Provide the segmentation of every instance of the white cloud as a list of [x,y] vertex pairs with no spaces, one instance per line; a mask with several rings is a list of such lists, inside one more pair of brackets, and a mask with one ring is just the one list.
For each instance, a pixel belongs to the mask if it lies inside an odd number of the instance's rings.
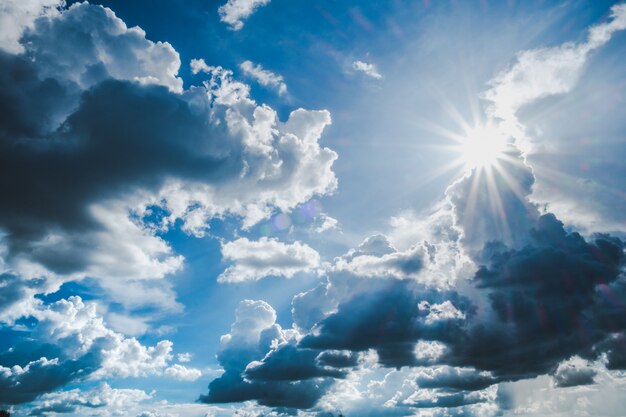
[[239,65],[240,68],[246,76],[250,77],[263,86],[275,89],[279,95],[283,95],[287,93],[287,86],[284,81],[283,77],[270,71],[266,70],[259,64],[255,64],[248,60],[246,60]]
[[201,377],[202,373],[199,369],[186,367],[179,364],[175,364],[165,369],[164,374],[175,379],[185,381],[194,381]]
[[267,4],[271,1],[269,0],[228,0],[226,4],[222,5],[218,10],[221,21],[229,25],[232,30],[240,30],[244,25],[243,21],[255,12],[257,8]]
[[36,19],[41,16],[53,16],[58,14],[58,7],[65,3],[63,0],[4,0],[0,6],[0,49],[13,53],[18,53],[23,51],[23,46],[19,41],[25,29],[32,27]]
[[191,361],[192,357],[192,355],[193,354],[185,352],[187,353],[181,353],[177,354],[177,360],[182,363],[186,363]]
[[320,233],[331,230],[336,230],[339,226],[339,221],[336,219],[324,213],[319,216],[320,225],[319,223],[314,229],[315,232]]
[[32,415],[47,415],[50,413],[86,413],[100,415],[97,410],[102,409],[103,413],[109,413],[114,415],[119,413],[123,414],[127,409],[136,407],[141,403],[152,398],[150,394],[138,389],[118,389],[112,388],[106,383],[102,383],[97,387],[84,392],[78,389],[45,394],[33,404]]
[[[536,100],[553,95],[566,93],[571,90],[578,80],[584,65],[590,53],[610,40],[614,32],[626,29],[626,4],[618,4],[611,8],[611,21],[593,26],[589,30],[589,34],[586,42],[578,43],[566,43],[558,47],[534,49],[522,52],[518,54],[516,63],[496,76],[491,82],[491,88],[483,94],[483,98],[493,103],[488,110],[489,115],[502,120],[503,126],[506,131],[520,141],[525,142],[523,128],[517,120],[516,113],[521,107]],[[527,144],[521,143],[523,150],[527,150]]]
[[[29,57],[37,62],[43,77],[51,77],[55,79],[71,81],[86,89],[107,78],[135,81],[144,84],[156,84],[166,86],[172,91],[181,93],[183,89],[182,79],[177,76],[181,62],[178,54],[168,42],[152,42],[146,38],[146,33],[139,27],[128,27],[112,10],[104,7],[85,3],[78,3],[59,13],[49,14],[37,21],[33,28],[26,31],[23,44]],[[59,46],[58,40],[67,38],[70,34],[83,37],[87,43],[78,47],[68,48]]]
[[370,77],[376,79],[382,79],[382,75],[378,71],[375,65],[371,63],[367,63],[359,60],[355,60],[352,64],[353,69],[357,71],[361,72]]
[[233,263],[218,278],[218,282],[231,283],[250,281],[255,281],[268,276],[279,276],[289,278],[293,277],[296,273],[310,271],[318,266],[320,262],[320,256],[316,251],[304,243],[296,242],[288,244],[264,237],[257,241],[251,241],[246,238],[242,238],[227,243],[222,246],[222,253],[224,260]]
[[168,340],[162,340],[154,346],[144,346],[136,338],[127,338],[107,327],[103,318],[97,312],[97,305],[93,303],[86,303],[79,297],[74,296],[67,299],[62,299],[40,310],[36,315],[39,321],[35,331],[38,340],[49,341],[56,344],[63,340],[62,346],[72,356],[77,357],[85,354],[93,347],[96,342],[104,346],[101,352],[99,367],[90,377],[94,379],[109,377],[136,377],[160,374],[171,359],[172,342]]

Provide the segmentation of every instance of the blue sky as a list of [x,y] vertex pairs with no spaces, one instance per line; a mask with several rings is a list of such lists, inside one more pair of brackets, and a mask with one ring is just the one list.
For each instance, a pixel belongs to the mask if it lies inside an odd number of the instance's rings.
[[377,1],[198,0],[73,2],[8,0],[0,12],[0,408],[19,416],[219,417],[224,416],[505,416],[622,415],[626,363],[625,187],[626,123],[626,4],[618,1]]

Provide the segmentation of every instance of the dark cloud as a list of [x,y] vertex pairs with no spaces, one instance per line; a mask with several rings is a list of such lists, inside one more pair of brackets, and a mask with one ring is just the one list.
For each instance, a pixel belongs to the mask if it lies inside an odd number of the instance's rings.
[[271,352],[260,362],[254,363],[253,366],[248,366],[244,374],[245,378],[254,381],[288,381],[303,380],[321,377],[328,377],[341,378],[345,377],[346,373],[331,367],[319,367],[317,359],[319,354],[319,350],[309,349],[300,349],[292,343],[289,343],[279,347]]
[[245,381],[238,372],[227,371],[219,378],[212,381],[209,385],[209,394],[200,396],[199,401],[207,403],[218,403],[239,402],[255,400],[261,405],[272,407],[279,407],[305,409],[312,408],[332,384],[332,379],[309,379],[301,381],[291,381],[251,382]]
[[358,355],[352,352],[348,351],[335,351],[334,350],[321,352],[316,359],[318,365],[336,368],[347,368],[356,366],[358,363]]
[[420,388],[434,388],[447,390],[468,391],[477,391],[488,387],[498,382],[497,379],[489,375],[475,371],[470,369],[456,368],[444,366],[439,368],[434,368],[433,372],[420,374],[416,381]]
[[[227,337],[228,342],[216,357],[225,371],[219,378],[213,380],[209,385],[209,394],[200,396],[199,401],[207,403],[223,403],[256,400],[259,404],[274,407],[307,409],[312,407],[333,383],[330,376],[341,377],[345,374],[341,371],[317,366],[316,359],[320,351],[309,349],[297,349],[292,342],[286,342],[279,326],[275,324],[275,312],[270,306],[261,301],[244,300],[238,307],[236,320],[231,327],[231,332]],[[273,348],[277,341],[282,341],[282,346]]]
[[[73,381],[87,377],[97,369],[101,362],[101,349],[97,343],[88,352],[76,359],[66,358],[55,346],[39,344],[33,340],[33,346],[29,347],[25,344],[20,346],[26,350],[27,356],[23,352],[13,355],[11,352],[0,356],[0,371],[0,404],[14,405],[30,402],[41,395],[58,389]],[[31,359],[35,353],[45,355],[25,363],[24,359],[30,355]]]
[[44,137],[17,138],[14,131],[0,131],[0,193],[11,196],[0,203],[0,223],[9,233],[12,252],[28,252],[38,261],[57,272],[66,273],[80,269],[85,261],[77,254],[77,258],[60,257],[48,252],[38,253],[32,246],[32,242],[55,228],[78,231],[98,227],[88,211],[89,204],[107,198],[111,198],[139,189],[158,189],[167,178],[185,178],[191,180],[218,182],[241,169],[235,150],[220,136],[211,130],[205,117],[192,111],[184,97],[169,92],[166,88],[157,86],[143,86],[123,81],[110,80],[102,83],[83,94],[79,107],[58,130]]
[[431,310],[418,308],[420,302],[427,301],[431,304],[452,300],[453,307],[471,315],[469,301],[455,294],[432,290],[426,291],[420,286],[409,280],[389,280],[386,287],[377,291],[359,293],[349,300],[339,305],[337,312],[328,316],[317,325],[315,332],[304,337],[299,345],[308,348],[359,351],[374,349],[378,352],[379,362],[383,365],[393,367],[416,365],[415,344],[418,340],[451,340],[460,335],[462,322],[457,318],[443,318],[431,321],[427,320]]
[[552,214],[542,215],[529,235],[532,243],[519,250],[507,250],[488,248],[488,264],[480,268],[475,277],[476,286],[487,293],[496,317],[486,322],[477,322],[466,338],[453,345],[456,364],[473,366],[479,369],[492,371],[496,376],[507,379],[514,379],[546,374],[561,361],[574,355],[591,356],[594,344],[606,337],[606,333],[596,326],[591,307],[593,303],[596,285],[614,282],[618,277],[625,260],[622,243],[619,239],[599,234],[590,243],[577,233],[567,233],[560,222]]

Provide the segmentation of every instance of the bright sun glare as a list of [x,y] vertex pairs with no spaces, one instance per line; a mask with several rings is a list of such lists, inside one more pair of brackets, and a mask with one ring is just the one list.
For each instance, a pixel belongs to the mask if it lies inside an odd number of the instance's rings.
[[488,168],[495,164],[502,156],[505,148],[506,142],[502,134],[495,128],[487,126],[478,126],[467,130],[465,136],[460,142],[460,151],[465,165],[469,168]]

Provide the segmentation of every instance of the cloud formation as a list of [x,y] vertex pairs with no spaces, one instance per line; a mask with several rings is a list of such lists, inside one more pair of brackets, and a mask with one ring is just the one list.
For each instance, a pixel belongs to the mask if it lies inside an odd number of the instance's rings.
[[260,7],[268,4],[271,0],[229,0],[224,5],[220,6],[218,10],[221,21],[229,25],[231,29],[236,31],[242,29],[244,25],[243,21],[249,17]]
[[283,77],[265,69],[259,64],[255,64],[248,60],[242,62],[239,66],[244,75],[253,79],[261,85],[270,88],[275,89],[279,95],[283,95],[287,93],[287,86],[284,81]]
[[235,283],[258,280],[268,276],[276,276],[291,278],[297,273],[310,271],[319,266],[320,256],[316,251],[307,245],[297,241],[291,244],[286,244],[263,236],[259,241],[251,241],[245,237],[222,245],[223,260],[234,263],[218,276],[218,282],[227,283]]
[[[433,415],[469,415],[494,416],[510,406],[498,386],[550,375],[556,389],[593,384],[599,378],[596,364],[605,363],[608,369],[624,369],[623,343],[626,325],[623,302],[626,259],[623,241],[615,236],[597,233],[585,236],[566,227],[556,216],[530,201],[536,178],[518,145],[523,147],[523,128],[514,117],[520,107],[539,98],[568,91],[589,52],[605,43],[614,31],[623,29],[622,6],[615,6],[611,22],[592,27],[587,42],[534,53],[522,53],[511,70],[498,76],[485,96],[494,103],[490,114],[510,139],[496,168],[474,168],[449,186],[438,214],[414,229],[425,231],[423,243],[408,242],[399,251],[385,235],[375,235],[337,259],[326,269],[326,282],[295,297],[292,302],[293,329],[272,330],[274,343],[254,344],[257,351],[246,364],[224,367],[226,373],[209,385],[208,403],[214,391],[222,394],[228,386],[240,388],[241,380],[250,384],[283,381],[302,383],[318,378],[329,385],[303,406],[279,401],[270,404],[252,393],[239,398],[256,399],[261,404],[329,412],[343,399],[350,404],[347,409],[359,415],[408,415],[424,409],[432,410]],[[552,77],[525,78],[522,62],[530,59],[533,71],[543,68],[551,74],[552,62],[557,64]],[[340,352],[345,359],[326,369],[324,365],[331,352]],[[388,382],[397,392],[374,398],[373,389],[383,387]],[[430,280],[424,276],[445,271],[451,275],[448,280]],[[442,259],[456,258],[453,267]],[[509,95],[518,101],[502,102]]]
[[367,63],[359,60],[355,60],[352,64],[352,68],[356,71],[361,72],[370,77],[376,79],[382,79],[382,75],[378,71],[375,65],[371,63]]
[[[37,19],[23,31],[23,54],[0,53],[0,106],[2,110],[0,134],[0,192],[11,197],[0,202],[0,235],[4,269],[25,281],[1,289],[27,298],[39,293],[53,292],[65,281],[94,278],[108,295],[129,309],[150,305],[173,311],[181,310],[169,283],[162,279],[182,268],[183,260],[159,235],[180,221],[181,229],[192,236],[204,236],[211,218],[229,215],[241,219],[246,228],[269,216],[275,207],[286,212],[316,195],[331,193],[337,186],[332,166],[337,156],[332,150],[318,146],[320,137],[331,118],[327,111],[294,110],[285,122],[279,120],[276,111],[249,98],[249,87],[233,79],[230,71],[204,64],[209,80],[184,91],[177,73],[181,63],[177,52],[167,43],[149,41],[140,27],[129,28],[108,8],[81,3]],[[16,300],[3,314],[6,322],[28,312],[28,302]],[[51,40],[72,38],[76,40],[74,48],[61,47]]]

